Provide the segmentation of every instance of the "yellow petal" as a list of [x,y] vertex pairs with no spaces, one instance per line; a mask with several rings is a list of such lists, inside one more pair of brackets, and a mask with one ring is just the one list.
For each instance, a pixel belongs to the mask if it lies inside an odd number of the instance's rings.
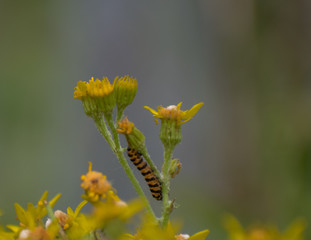
[[74,215],[76,218],[77,216],[81,210],[88,201],[85,200],[83,201],[79,204],[75,210]]
[[182,103],[181,101],[180,103],[178,103],[176,107],[177,107],[178,110],[180,110]]
[[16,233],[21,230],[21,227],[14,225],[6,225],[6,228],[10,229],[12,232]]
[[17,203],[14,204],[14,205],[18,220],[22,223],[25,224],[26,222],[25,210]]
[[43,202],[47,199],[48,193],[48,191],[45,191],[41,197],[39,201],[40,203],[40,201]]
[[188,240],[205,240],[208,235],[210,232],[209,230],[204,230],[202,231],[197,233],[190,237]]
[[150,111],[154,116],[158,115],[158,112],[147,106],[144,106],[144,108]]
[[61,196],[60,192],[59,194],[56,195],[53,199],[49,201],[49,204],[52,208],[54,206]]
[[68,207],[67,210],[67,215],[72,216],[74,215],[73,211],[71,207]]
[[186,120],[181,122],[181,124],[182,124],[190,120],[199,110],[204,104],[202,101],[201,103],[199,103],[193,106],[190,110],[184,111],[184,114],[183,119],[187,119]]

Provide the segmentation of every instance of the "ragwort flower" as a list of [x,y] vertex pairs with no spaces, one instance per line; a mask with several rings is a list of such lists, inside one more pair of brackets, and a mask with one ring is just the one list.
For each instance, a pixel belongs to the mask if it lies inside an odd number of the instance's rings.
[[151,108],[147,106],[143,107],[148,110],[152,113],[154,117],[163,120],[175,121],[177,125],[180,125],[190,120],[199,110],[203,105],[205,103],[201,102],[195,105],[189,110],[184,111],[180,110],[180,109],[182,102],[180,102],[177,106],[173,105],[171,105],[165,108],[162,106],[158,106],[157,109],[159,111],[156,111]]
[[124,134],[128,144],[128,146],[141,152],[145,149],[145,137],[142,132],[137,129],[134,124],[135,123],[130,122],[126,116],[123,120],[118,122],[118,126],[117,131],[119,134]]
[[79,204],[75,210],[74,212],[71,207],[68,207],[67,209],[67,213],[64,213],[64,212],[60,210],[56,210],[54,213],[54,215],[56,218],[59,224],[62,228],[63,230],[67,230],[68,229],[73,225],[74,225],[79,214],[81,210],[87,202],[86,199]]
[[96,81],[93,77],[87,82],[79,81],[75,87],[74,98],[82,101],[83,107],[86,114],[91,117],[96,118],[100,117],[104,114],[112,114],[113,109],[116,102],[115,98],[114,89],[117,77],[111,85],[107,77],[103,77],[103,80],[96,79]]
[[198,111],[202,107],[204,103],[202,102],[195,105],[189,110],[184,111],[180,110],[182,102],[180,102],[177,106],[171,105],[165,108],[160,105],[157,109],[158,111],[154,110],[147,106],[143,107],[148,110],[152,113],[154,117],[160,119],[161,123],[160,138],[164,146],[169,146],[173,148],[180,142],[182,138],[181,131],[181,125],[190,120]]
[[115,89],[116,101],[118,112],[117,120],[119,120],[120,119],[125,108],[132,103],[136,95],[137,89],[137,82],[136,78],[130,77],[128,75],[120,78],[116,77],[117,80],[115,85]]
[[87,174],[81,176],[81,180],[82,180],[81,186],[85,191],[85,195],[81,196],[91,202],[97,202],[101,199],[104,199],[109,190],[113,189],[112,188],[111,184],[107,181],[106,176],[99,172],[93,171],[92,170],[92,164],[93,163],[89,162],[89,170]]

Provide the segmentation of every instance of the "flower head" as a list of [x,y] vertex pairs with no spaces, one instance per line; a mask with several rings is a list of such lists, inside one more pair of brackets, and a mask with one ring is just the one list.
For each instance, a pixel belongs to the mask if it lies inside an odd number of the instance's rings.
[[118,122],[118,126],[117,131],[118,133],[128,135],[132,133],[133,132],[133,128],[135,127],[134,123],[129,121],[127,117],[126,116],[123,120]]
[[124,134],[127,141],[129,147],[136,149],[139,151],[140,151],[145,148],[145,137],[142,132],[137,129],[134,124],[127,119],[127,117],[126,116],[123,120],[118,122],[118,125],[117,132],[121,134]]
[[89,164],[89,170],[87,174],[81,176],[81,180],[82,180],[81,186],[85,191],[85,195],[82,196],[91,202],[96,202],[100,200],[105,198],[108,191],[112,189],[112,188],[111,184],[107,181],[106,176],[99,172],[93,171],[92,170],[92,165],[90,161]]
[[182,102],[180,102],[177,106],[173,105],[171,105],[165,108],[162,106],[158,106],[157,109],[159,111],[156,111],[147,106],[143,107],[148,110],[152,113],[155,118],[160,118],[158,119],[165,120],[176,121],[176,125],[180,125],[190,120],[198,111],[203,105],[204,103],[202,102],[195,105],[189,110],[184,111],[180,110],[180,109]]
[[116,100],[117,107],[119,111],[123,112],[123,111],[127,106],[131,104],[134,99],[136,95],[137,89],[137,82],[136,78],[130,77],[128,75],[120,78],[116,77],[117,81],[116,82],[115,88]]
[[111,114],[113,109],[115,105],[115,98],[114,89],[117,77],[111,85],[107,77],[103,77],[103,80],[96,79],[95,81],[93,77],[87,82],[79,81],[75,87],[74,98],[82,101],[85,112],[88,116],[95,117],[102,114]]
[[154,117],[160,119],[161,123],[160,138],[165,148],[169,147],[173,149],[177,144],[179,144],[182,138],[181,131],[181,125],[186,122],[190,120],[198,111],[202,107],[204,103],[199,103],[195,105],[189,110],[184,111],[180,110],[182,102],[180,102],[177,106],[173,105],[169,106],[165,108],[161,106],[158,107],[156,111],[147,106],[143,107],[148,110],[152,113]]

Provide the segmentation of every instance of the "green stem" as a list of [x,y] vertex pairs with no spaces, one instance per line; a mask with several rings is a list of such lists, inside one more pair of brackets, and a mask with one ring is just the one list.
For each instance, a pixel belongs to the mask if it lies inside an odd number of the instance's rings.
[[99,118],[94,118],[95,123],[97,128],[104,137],[107,142],[111,148],[114,153],[116,153],[116,147],[114,142],[109,131],[103,118],[101,117]]
[[162,199],[163,203],[162,212],[162,216],[161,223],[162,227],[166,227],[168,225],[169,217],[169,216],[171,212],[171,201],[169,200],[170,182],[170,177],[171,179],[169,172],[171,160],[174,147],[170,146],[165,146],[164,153],[164,162],[162,168],[162,176],[163,174],[162,183]]
[[121,147],[118,132],[117,132],[113,122],[112,115],[108,116],[105,116],[107,122],[110,129],[111,130],[115,145],[115,153],[120,163],[124,169],[127,175],[135,189],[139,196],[141,198],[145,205],[147,210],[152,217],[156,220],[156,217],[150,205],[148,200],[145,195],[140,185],[132,171],[127,161],[124,156],[123,152],[123,148]]
[[162,177],[159,171],[154,163],[151,158],[145,146],[144,149],[140,150],[140,152],[145,159],[156,175],[159,179],[162,179]]
[[121,119],[123,115],[124,108],[122,109],[117,108],[116,121],[117,122],[119,122]]

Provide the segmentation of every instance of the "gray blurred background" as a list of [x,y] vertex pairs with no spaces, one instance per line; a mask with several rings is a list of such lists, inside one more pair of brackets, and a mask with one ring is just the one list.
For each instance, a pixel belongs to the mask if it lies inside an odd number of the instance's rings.
[[[0,220],[1,224],[16,223],[13,203],[17,202],[26,207],[26,202],[37,202],[43,192],[48,189],[51,197],[59,192],[63,194],[56,208],[64,210],[69,205],[74,208],[81,200],[80,175],[87,172],[88,161],[92,161],[94,170],[105,172],[122,199],[129,200],[137,196],[120,165],[90,119],[84,113],[80,101],[72,99],[74,88],[78,80],[86,81],[92,76],[100,78],[106,75],[109,79],[128,74],[137,78],[139,84],[137,96],[132,105],[126,110],[126,114],[145,135],[148,148],[153,159],[160,168],[163,150],[158,136],[160,127],[155,125],[151,114],[143,109],[144,104],[154,108],[160,105],[166,106],[184,101],[181,109],[185,110],[202,101],[206,104],[194,118],[183,126],[183,141],[177,148],[174,156],[180,159],[183,165],[181,173],[173,180],[171,197],[181,206],[173,212],[173,218],[183,219],[184,225],[183,232],[191,234],[208,227],[212,232],[208,239],[226,239],[222,224],[223,213],[233,213],[245,226],[255,222],[273,223],[283,229],[297,217],[302,216],[311,222],[311,55],[311,2],[307,0],[236,0],[121,1],[60,1],[0,1],[0,8],[0,154],[0,208],[4,213]],[[153,200],[137,171],[133,168],[159,216],[161,204]]]

